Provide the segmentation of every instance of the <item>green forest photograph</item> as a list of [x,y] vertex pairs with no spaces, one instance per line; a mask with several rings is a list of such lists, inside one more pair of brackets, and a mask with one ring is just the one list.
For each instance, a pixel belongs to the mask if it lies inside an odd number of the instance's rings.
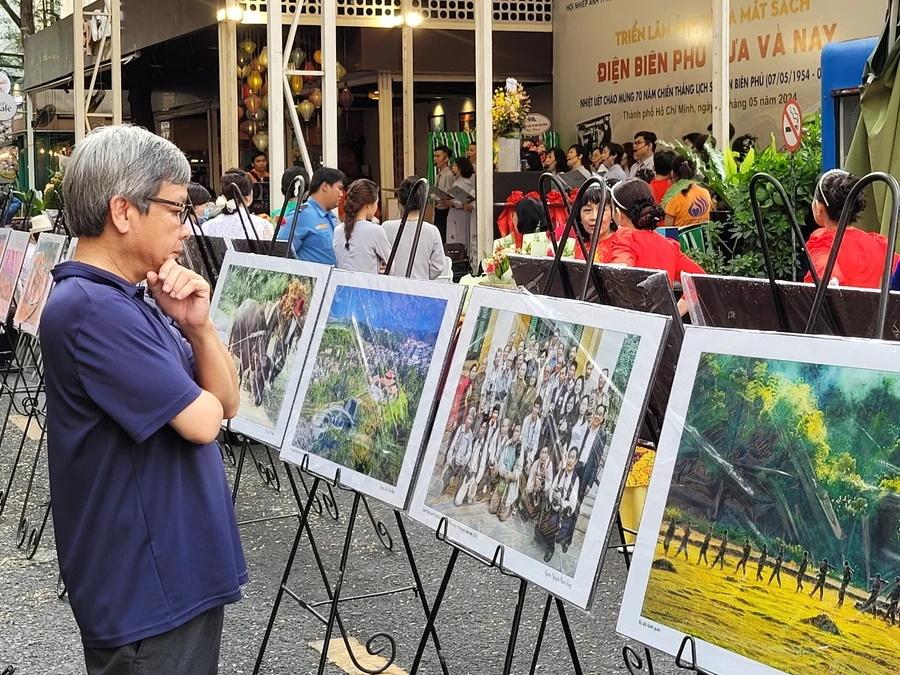
[[222,281],[222,291],[217,304],[213,309],[213,320],[220,338],[234,359],[239,374],[241,399],[238,417],[273,430],[280,416],[289,414],[292,400],[285,401],[286,390],[293,368],[301,333],[306,321],[315,284],[315,278],[270,270],[231,265]]
[[799,362],[704,353],[695,377],[642,612],[642,616],[793,675],[897,672],[900,664],[900,374]]
[[310,452],[387,484],[396,486],[422,399],[430,406],[433,398],[423,396],[426,379],[434,357],[434,351],[448,303],[446,299],[420,296],[341,285],[335,292],[319,346],[313,360],[311,380],[306,390],[292,444],[297,450]]

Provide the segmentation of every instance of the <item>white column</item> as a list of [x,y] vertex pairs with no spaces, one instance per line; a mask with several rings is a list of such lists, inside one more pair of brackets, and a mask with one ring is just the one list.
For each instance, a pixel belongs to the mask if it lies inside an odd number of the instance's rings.
[[276,7],[280,7],[280,3],[270,2],[267,20],[267,39],[268,67],[267,76],[269,84],[268,109],[269,164],[270,180],[270,207],[272,211],[281,208],[284,200],[279,186],[285,167],[284,98],[280,93],[283,69],[282,16],[280,11],[270,11]]
[[729,119],[730,115],[729,102],[730,83],[729,78],[730,32],[730,0],[713,0],[713,36],[712,77],[713,135],[717,142],[719,149],[723,150],[730,145],[729,130]]
[[392,76],[389,71],[379,71],[377,83],[379,93],[378,108],[379,133],[380,181],[381,187],[387,189],[394,189],[394,168],[393,107],[392,103],[393,97],[393,87]]
[[[404,24],[401,30],[402,54],[402,93],[403,127],[404,175],[408,176],[416,174],[415,163],[415,128],[414,97],[413,48],[413,28]],[[408,7],[408,2],[403,4]]]
[[493,54],[492,37],[493,3],[489,0],[475,0],[475,13],[476,109],[477,139],[477,177],[476,212],[478,255],[479,260],[491,253],[493,239],[493,136],[491,106],[493,85]]
[[36,180],[35,146],[34,131],[32,122],[34,111],[33,99],[31,94],[25,93],[24,99],[25,108],[26,144],[28,163],[28,185],[29,189],[37,189]]
[[85,61],[83,27],[84,23],[83,6],[83,0],[73,0],[73,44],[74,48],[73,71],[73,85],[75,126],[75,139],[76,143],[85,137],[86,131],[86,108],[84,75]]
[[322,6],[322,92],[323,156],[325,166],[337,168],[338,164],[338,93],[336,77],[337,46],[336,33],[337,15],[336,0],[324,0]]
[[[237,64],[236,60],[237,48],[237,32],[235,23],[227,19],[218,23],[219,44],[220,112],[219,116],[221,126],[220,155],[223,171],[229,168],[239,166],[238,121],[237,117],[238,95]],[[226,8],[234,1],[228,0]]]
[[111,78],[113,113],[113,124],[123,124],[122,57],[121,5],[119,0],[109,0],[111,30]]

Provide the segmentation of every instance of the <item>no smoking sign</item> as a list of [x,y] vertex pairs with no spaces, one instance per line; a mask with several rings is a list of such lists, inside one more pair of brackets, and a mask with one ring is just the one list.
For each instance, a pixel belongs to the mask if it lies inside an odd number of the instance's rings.
[[794,152],[800,147],[802,138],[802,115],[799,103],[796,100],[792,99],[787,102],[783,111],[781,123],[782,138],[786,147],[789,152]]

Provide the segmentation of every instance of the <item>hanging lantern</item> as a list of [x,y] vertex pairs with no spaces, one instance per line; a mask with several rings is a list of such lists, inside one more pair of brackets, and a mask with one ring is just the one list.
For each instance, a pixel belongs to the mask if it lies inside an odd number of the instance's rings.
[[[305,65],[304,70],[310,71],[316,70],[315,64],[311,61],[307,61]],[[307,75],[304,79],[308,82],[312,82],[316,80],[318,76],[314,75]]]
[[249,64],[242,66],[237,69],[238,79],[246,79],[249,75],[251,71]]
[[251,59],[250,55],[240,48],[237,53],[237,66],[242,67],[250,63]]
[[262,101],[261,97],[255,94],[251,94],[251,95],[244,99],[244,103],[248,112],[255,114],[259,111]]
[[320,108],[322,103],[322,92],[318,87],[313,89],[309,95],[308,100],[312,102],[315,108]]
[[313,59],[317,64],[321,64],[322,62],[322,54],[321,50],[316,50],[313,55]]
[[263,70],[268,67],[268,47],[264,46],[258,58],[260,64]]
[[249,64],[252,71],[260,73],[265,69],[261,65],[258,58],[253,58]]
[[260,91],[260,93],[264,96],[268,94],[268,80],[267,77],[264,81]]
[[297,65],[303,64],[306,58],[306,54],[301,48],[297,47],[292,50],[290,56],[289,61]]
[[265,152],[268,146],[269,140],[268,133],[264,131],[260,131],[253,136],[252,139],[253,142],[260,152]]
[[249,120],[260,121],[262,114],[260,110],[255,111],[257,112],[251,112],[250,110],[246,110],[246,118]]
[[346,85],[341,91],[338,98],[339,103],[344,111],[349,110],[352,105],[354,100],[354,96],[348,87]]
[[249,120],[244,120],[239,126],[239,130],[242,135],[247,138],[252,138],[258,131],[258,125],[255,121]]
[[340,62],[336,62],[336,79],[339,81],[343,80],[347,73],[346,69]]
[[306,99],[299,104],[298,103],[297,110],[298,112],[305,122],[309,122],[310,119],[314,113],[316,107],[312,101],[308,99]]
[[251,72],[247,79],[247,83],[252,93],[257,93],[260,89],[262,85],[263,80],[261,75],[257,72]]
[[252,40],[246,39],[239,44],[239,48],[248,54],[253,54],[256,50],[257,46]]
[[245,114],[245,109],[239,106],[238,105],[237,114],[237,118],[239,121],[244,118]]
[[268,110],[268,96],[264,95],[262,99],[262,103],[261,104],[262,108]]
[[240,88],[240,97],[242,101],[247,98],[253,93],[250,89],[249,85],[247,83],[243,83]]
[[290,76],[290,86],[292,91],[295,95],[299,95],[303,87],[303,77],[298,75]]

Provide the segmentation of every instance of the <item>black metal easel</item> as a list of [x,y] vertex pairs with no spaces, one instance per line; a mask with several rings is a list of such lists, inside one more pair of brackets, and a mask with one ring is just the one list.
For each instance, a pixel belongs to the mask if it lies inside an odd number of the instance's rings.
[[887,315],[891,279],[893,271],[893,258],[898,236],[898,216],[900,216],[900,185],[894,177],[883,172],[873,172],[859,180],[847,196],[836,232],[832,249],[814,300],[809,320],[805,332],[810,335],[815,332],[819,317],[826,300],[828,285],[836,263],[839,250],[849,223],[855,201],[865,188],[876,182],[884,182],[892,194],[892,202],[887,247],[881,286],[881,292],[873,338],[878,340],[883,338]]
[[[348,655],[356,668],[369,675],[377,675],[385,671],[397,660],[397,644],[393,636],[384,632],[373,634],[364,644],[369,655],[381,655],[388,647],[389,653],[384,665],[376,669],[367,668],[359,663],[348,640],[348,635],[339,611],[340,603],[387,596],[412,591],[419,599],[426,616],[430,614],[429,605],[401,513],[394,508],[395,519],[415,585],[343,598],[341,594],[345,575],[349,565],[350,550],[360,505],[364,508],[382,545],[388,550],[393,550],[393,541],[385,524],[374,516],[365,496],[341,482],[341,472],[338,468],[333,477],[326,477],[311,471],[309,467],[309,455],[305,454],[296,472],[306,493],[305,501],[299,490],[290,465],[285,463],[288,479],[299,509],[298,527],[264,635],[253,673],[259,673],[277,615],[285,594],[295,600],[301,607],[326,626],[326,630],[317,673],[321,675],[326,667],[330,643],[336,624]],[[335,522],[339,520],[338,506],[334,494],[334,488],[350,493],[353,499],[343,544],[337,579],[333,586],[326,571],[309,522],[310,509],[314,508],[321,515],[324,509]],[[296,555],[305,531],[327,596],[326,600],[309,603],[289,588],[288,583]],[[408,204],[404,211],[392,252],[387,263],[385,273],[390,271],[411,209]],[[415,234],[406,276],[410,275],[424,219],[421,211]],[[450,675],[433,625],[429,633],[433,639],[443,674]],[[427,196],[428,182],[423,178],[414,185],[412,196],[421,188]],[[320,500],[316,491],[324,485],[327,491]],[[327,618],[317,607],[329,606]],[[307,487],[304,475],[312,477],[312,487]],[[374,647],[378,640],[386,641],[387,647]],[[291,233],[296,225],[296,212]]]
[[[765,230],[758,194],[758,187],[761,182],[769,183],[778,193],[782,200],[782,204],[811,275],[813,282],[817,289],[821,286],[821,281],[813,263],[804,239],[802,230],[790,201],[782,184],[773,176],[767,173],[757,173],[751,179],[749,185],[751,206],[763,256],[768,280],[781,332],[789,332],[789,323],[782,296],[783,290],[777,283],[773,262],[768,244],[768,236]],[[838,322],[829,304],[826,310],[830,323],[837,329]]]

